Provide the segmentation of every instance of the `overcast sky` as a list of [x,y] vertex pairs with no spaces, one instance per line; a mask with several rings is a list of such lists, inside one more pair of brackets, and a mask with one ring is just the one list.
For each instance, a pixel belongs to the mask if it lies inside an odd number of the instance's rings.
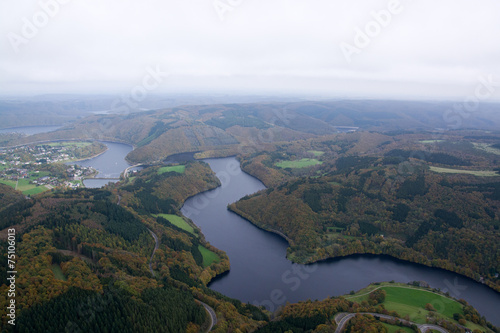
[[[73,92],[126,92],[138,87],[155,92],[213,92],[281,94],[314,94],[335,97],[362,97],[463,98],[474,93],[482,78],[500,82],[500,0],[382,0],[340,0],[104,0],[0,0],[0,94],[27,94]],[[484,98],[500,100],[500,84],[489,86],[491,94]]]

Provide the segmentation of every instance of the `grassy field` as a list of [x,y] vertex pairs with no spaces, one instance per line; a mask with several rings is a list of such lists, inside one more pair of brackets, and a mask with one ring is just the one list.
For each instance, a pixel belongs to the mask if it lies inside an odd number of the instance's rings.
[[[37,186],[34,184],[29,184],[30,179],[20,179],[17,183],[17,190],[22,192],[23,194],[28,195],[32,195],[40,193],[49,190],[44,186]],[[0,183],[10,186],[15,189],[16,189],[16,181],[10,180],[0,179]]]
[[176,215],[170,214],[159,214],[154,216],[160,216],[166,219],[173,224],[178,227],[192,234],[195,234],[194,229],[191,225],[190,225],[181,217]]
[[345,228],[337,227],[327,227],[326,230],[327,228],[327,232],[340,232],[344,230],[345,230]]
[[476,176],[483,177],[487,177],[500,176],[499,174],[494,171],[481,171],[465,170],[455,169],[445,168],[430,166],[430,170],[439,173],[443,173],[464,174],[470,174]]
[[62,271],[60,266],[57,264],[52,264],[52,270],[56,278],[56,279],[65,281],[67,280]]
[[200,251],[203,257],[203,263],[204,267],[208,267],[209,266],[214,262],[219,262],[220,260],[219,256],[215,253],[206,248],[201,245],[199,245],[198,248]]
[[309,150],[308,152],[313,154],[316,157],[322,156],[324,153],[323,151]]
[[347,295],[346,298],[352,301],[361,302],[368,299],[368,294],[379,287],[386,291],[386,297],[384,303],[385,308],[389,310],[398,312],[400,316],[409,316],[411,321],[418,323],[425,323],[427,315],[429,311],[425,309],[427,303],[432,304],[437,313],[453,321],[453,314],[458,313],[463,314],[463,305],[454,300],[423,288],[414,287],[399,283],[382,283],[379,285],[372,285],[359,291],[353,295]]
[[406,327],[401,327],[396,325],[392,325],[385,323],[381,323],[387,328],[387,332],[390,333],[394,333],[399,330],[402,330],[409,333],[415,333],[415,331],[410,328]]
[[185,165],[178,165],[174,166],[170,166],[162,167],[158,169],[158,174],[162,174],[168,172],[174,172],[181,173],[181,174],[185,172]]
[[482,143],[473,143],[474,147],[474,148],[485,151],[486,152],[498,155],[500,155],[500,150],[493,147],[492,148],[490,144]]
[[316,159],[302,158],[304,159],[292,161],[285,161],[277,162],[275,165],[280,168],[302,168],[309,167],[315,165],[321,164],[324,163]]
[[426,144],[435,143],[444,142],[444,140],[421,140],[418,142]]
[[46,144],[43,145],[53,146],[51,147],[62,146],[69,146],[82,147],[86,147],[92,144],[91,142],[85,141],[66,141],[62,142],[54,142]]

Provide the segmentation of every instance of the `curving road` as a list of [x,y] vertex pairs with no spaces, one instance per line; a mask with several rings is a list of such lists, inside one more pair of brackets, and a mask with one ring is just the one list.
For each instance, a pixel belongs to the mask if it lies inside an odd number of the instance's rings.
[[442,327],[436,325],[428,324],[419,324],[412,322],[399,318],[387,315],[375,313],[365,312],[360,313],[340,313],[335,316],[335,321],[337,324],[337,328],[334,333],[339,333],[343,331],[347,322],[351,319],[357,314],[367,314],[378,317],[390,320],[396,320],[408,325],[416,325],[420,332],[424,333],[433,330],[443,333],[450,333]]
[[217,323],[217,318],[214,309],[205,303],[201,301],[197,300],[205,309],[209,316],[211,321],[210,325],[207,329],[206,332],[210,332],[212,329]]
[[151,273],[153,277],[155,276],[154,272],[152,268],[152,260],[154,255],[156,251],[159,247],[159,243],[157,235],[151,230],[148,228],[147,230],[150,232],[153,237],[155,241],[155,246],[150,258],[149,264],[149,268]]
[[132,168],[142,166],[142,164],[135,164],[137,165],[133,165],[126,168],[123,173],[124,179],[127,179],[128,175],[128,171]]

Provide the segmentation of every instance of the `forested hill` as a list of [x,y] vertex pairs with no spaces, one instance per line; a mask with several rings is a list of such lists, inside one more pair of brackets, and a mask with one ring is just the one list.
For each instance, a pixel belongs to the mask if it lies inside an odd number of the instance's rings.
[[455,103],[449,102],[416,102],[412,101],[340,100],[341,101],[278,103],[235,104],[204,105],[177,107],[161,110],[121,114],[92,115],[77,121],[55,132],[40,134],[23,138],[16,136],[0,138],[2,147],[20,143],[56,139],[98,139],[118,141],[132,144],[137,148],[127,156],[130,162],[157,162],[172,154],[184,152],[200,152],[198,157],[219,157],[263,149],[267,149],[270,143],[315,138],[351,128],[358,128],[364,131],[373,131],[384,132],[445,129],[461,128],[494,129],[500,128],[499,104],[482,103],[479,109],[475,110],[474,117],[460,118],[460,114],[450,113]]
[[[229,270],[229,262],[226,254],[207,243],[198,228],[180,215],[179,208],[187,197],[219,185],[219,181],[207,165],[201,162],[191,162],[184,166],[182,173],[151,166],[125,184],[121,183],[102,189],[54,190],[27,199],[23,196],[13,196],[7,191],[3,197],[9,197],[10,205],[0,207],[1,260],[7,263],[7,229],[16,229],[16,326],[7,324],[8,317],[2,316],[1,332],[110,332],[116,330],[124,332],[203,332],[211,321],[199,300],[216,310],[219,322],[215,332],[225,332],[240,329],[247,332],[253,330],[268,320],[268,316],[260,309],[226,297],[207,288],[206,283],[216,275]],[[5,310],[8,300],[6,271],[1,272],[0,304]],[[156,243],[149,230],[158,238],[158,247],[151,261],[152,274],[148,265]]]
[[269,188],[254,195],[245,197],[229,207],[235,212],[263,228],[284,233],[290,240],[287,256],[292,261],[303,263],[358,253],[386,254],[398,258],[458,272],[500,290],[500,168],[500,151],[495,148],[494,142],[500,142],[500,133],[490,133],[486,136],[477,132],[459,131],[433,141],[430,133],[420,133],[391,135],[376,133],[351,133],[309,140],[276,144],[274,148],[241,157],[243,169],[261,179]]

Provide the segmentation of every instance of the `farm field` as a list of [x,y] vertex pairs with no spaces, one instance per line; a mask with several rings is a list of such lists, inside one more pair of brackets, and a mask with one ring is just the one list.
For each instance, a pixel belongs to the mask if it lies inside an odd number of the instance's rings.
[[[353,294],[344,296],[349,300],[357,302],[361,302],[368,299],[369,294],[376,289],[382,289],[386,291],[385,301],[382,303],[387,310],[396,311],[401,317],[409,316],[410,320],[417,323],[425,323],[429,312],[426,308],[426,304],[431,304],[434,308],[436,313],[450,321],[456,322],[452,316],[456,313],[463,315],[463,305],[454,299],[439,294],[425,288],[410,286],[406,284],[384,282],[382,283],[372,284],[365,288]],[[482,329],[480,326],[468,321],[466,326],[471,329]]]
[[285,169],[286,168],[303,168],[321,164],[324,163],[316,159],[304,158],[300,160],[290,161],[284,161],[278,162],[275,164],[277,167]]
[[160,216],[166,219],[173,224],[178,227],[194,235],[195,235],[194,228],[190,225],[181,217],[176,215],[170,214],[158,214],[153,216]]
[[[32,195],[36,194],[41,193],[48,190],[48,188],[44,186],[38,186],[34,184],[29,184],[30,179],[20,179],[18,182],[11,180],[0,179],[0,183],[10,186],[15,189],[16,189],[26,195]],[[16,185],[17,182],[17,187]]]
[[178,165],[174,166],[170,166],[162,167],[158,169],[158,174],[161,174],[169,172],[174,172],[181,173],[181,174],[185,172],[185,165]]
[[430,166],[430,170],[439,173],[443,173],[464,174],[470,174],[475,176],[484,177],[489,177],[500,176],[497,172],[493,171],[483,171],[463,170],[457,169],[445,168]]

